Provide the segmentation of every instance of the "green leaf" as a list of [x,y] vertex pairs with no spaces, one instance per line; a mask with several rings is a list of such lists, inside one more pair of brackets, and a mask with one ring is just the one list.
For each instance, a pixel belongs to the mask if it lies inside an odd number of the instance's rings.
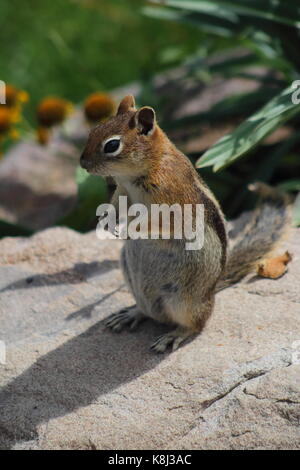
[[[237,15],[233,12],[231,12],[225,4],[224,8],[220,2],[200,0],[195,1],[183,0],[164,0],[163,4],[173,7],[195,12],[199,12],[216,16],[223,19],[224,18],[234,22],[238,20]],[[156,0],[152,0],[152,3],[162,3]]]
[[230,37],[235,33],[233,28],[234,24],[231,20],[224,17],[211,15],[204,13],[194,13],[187,11],[183,11],[167,8],[145,7],[142,10],[143,14],[152,18],[164,20],[174,21],[193,26],[201,29],[201,32],[209,33],[224,37]]
[[296,191],[300,191],[300,179],[292,179],[287,181],[281,182],[278,186],[278,188],[282,190],[287,192]]
[[294,104],[292,100],[292,96],[295,90],[291,85],[269,102],[260,110],[246,120],[232,133],[225,136],[221,139],[200,158],[196,163],[196,167],[200,168],[208,166],[213,166],[213,170],[216,171],[229,165],[246,154],[248,152],[254,149],[264,138],[296,114],[300,112],[300,104]]

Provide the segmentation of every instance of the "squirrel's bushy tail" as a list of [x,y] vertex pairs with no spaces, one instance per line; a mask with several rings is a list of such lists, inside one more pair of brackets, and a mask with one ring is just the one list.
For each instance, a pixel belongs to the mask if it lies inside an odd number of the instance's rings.
[[291,214],[290,201],[288,196],[277,189],[269,186],[263,183],[256,183],[249,186],[250,190],[257,192],[261,199],[260,204],[254,212],[250,220],[239,235],[237,240],[229,251],[225,271],[216,286],[216,292],[236,283],[256,268],[258,262],[263,258],[270,256],[278,244],[284,239],[291,224]]

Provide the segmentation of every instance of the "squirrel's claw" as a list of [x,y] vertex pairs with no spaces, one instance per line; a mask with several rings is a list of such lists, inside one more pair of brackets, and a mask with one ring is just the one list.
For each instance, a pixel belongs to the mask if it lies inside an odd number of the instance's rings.
[[112,314],[106,319],[105,324],[106,327],[111,329],[115,332],[120,332],[125,326],[129,326],[132,331],[136,326],[144,320],[144,315],[137,310],[136,306],[133,306],[126,309],[122,309],[120,312]]
[[193,335],[193,332],[180,327],[168,333],[157,338],[155,342],[151,345],[150,349],[157,353],[162,353],[166,351],[169,346],[171,346],[173,351],[179,348],[180,345],[188,338]]

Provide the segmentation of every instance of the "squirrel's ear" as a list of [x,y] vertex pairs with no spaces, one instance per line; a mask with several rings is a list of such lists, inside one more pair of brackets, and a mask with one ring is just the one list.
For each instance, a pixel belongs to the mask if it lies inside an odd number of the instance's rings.
[[138,110],[135,116],[136,126],[140,129],[141,133],[142,134],[147,135],[151,135],[153,132],[155,128],[156,122],[156,117],[154,109],[150,107],[146,106]]
[[135,110],[135,100],[133,95],[128,95],[124,97],[120,103],[117,111],[117,115],[119,115],[125,113],[130,110],[130,109]]

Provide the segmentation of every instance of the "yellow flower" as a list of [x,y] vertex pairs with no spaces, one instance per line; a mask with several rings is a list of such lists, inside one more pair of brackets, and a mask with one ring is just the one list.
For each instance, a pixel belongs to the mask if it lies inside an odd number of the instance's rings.
[[[19,137],[19,133],[14,127],[13,129],[14,120],[13,115],[13,111],[5,106],[0,106],[0,143],[8,137],[12,139],[18,139]],[[0,153],[0,158],[1,156],[1,151]]]
[[9,133],[9,137],[14,140],[18,140],[20,137],[20,133],[17,129],[13,128],[14,129],[11,129]]
[[112,115],[115,107],[114,102],[111,97],[106,94],[97,92],[89,96],[86,100],[84,104],[84,110],[85,116],[88,122],[93,123],[99,122],[103,119],[107,118]]
[[[5,104],[0,106],[1,112],[1,123],[2,129],[7,128],[16,123],[21,120],[21,116],[22,106],[29,98],[27,92],[18,89],[14,86],[8,83],[5,88],[5,96],[6,100]],[[2,130],[2,134],[8,132],[8,128],[6,131]],[[13,131],[14,139],[17,131]],[[0,131],[1,134],[1,128]]]
[[37,119],[40,126],[44,128],[49,128],[55,125],[59,124],[65,119],[72,109],[71,104],[67,101],[60,98],[52,97],[47,97],[42,100],[39,104],[37,110]]
[[28,102],[29,100],[29,95],[25,90],[24,92],[23,90],[19,92],[18,97],[19,102],[24,103]]
[[19,105],[18,105],[13,108],[12,107],[10,111],[11,113],[11,120],[13,123],[17,123],[21,121],[21,109]]

